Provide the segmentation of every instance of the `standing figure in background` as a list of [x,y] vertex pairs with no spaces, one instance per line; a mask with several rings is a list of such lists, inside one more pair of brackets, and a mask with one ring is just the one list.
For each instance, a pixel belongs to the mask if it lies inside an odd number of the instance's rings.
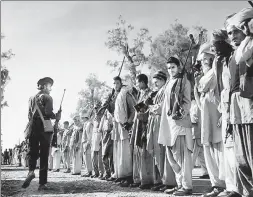
[[82,160],[81,147],[82,128],[81,120],[79,115],[75,115],[77,116],[74,116],[73,121],[74,121],[73,132],[71,136],[70,142],[71,158],[73,167],[72,168],[72,175],[81,175]]
[[59,172],[60,170],[60,166],[62,151],[62,140],[63,132],[64,130],[59,129],[57,133],[57,147],[53,147],[52,149],[53,163],[53,172]]
[[90,177],[94,178],[98,178],[96,177],[102,178],[104,173],[104,170],[102,160],[102,133],[100,129],[99,131],[99,127],[101,120],[101,114],[99,114],[97,113],[99,109],[101,106],[101,102],[99,102],[95,104],[95,116],[93,120],[93,124],[92,141],[91,152],[92,162],[94,173],[94,175]]
[[83,115],[84,119],[83,129],[82,142],[81,140],[82,146],[82,150],[83,158],[85,169],[85,174],[81,175],[83,177],[90,177],[92,174],[92,168],[91,151],[92,141],[93,123],[91,119],[90,120],[88,114]]
[[102,180],[106,180],[110,178],[113,173],[113,142],[111,138],[111,134],[113,127],[112,115],[110,114],[108,110],[106,110],[102,118],[100,125],[100,129],[102,133],[102,158],[105,171],[105,176],[100,179]]
[[71,172],[70,165],[70,141],[71,135],[72,130],[69,129],[69,123],[70,122],[66,121],[62,124],[64,125],[64,130],[62,140],[62,144],[63,160],[64,168],[67,169],[63,172],[65,173],[69,173]]

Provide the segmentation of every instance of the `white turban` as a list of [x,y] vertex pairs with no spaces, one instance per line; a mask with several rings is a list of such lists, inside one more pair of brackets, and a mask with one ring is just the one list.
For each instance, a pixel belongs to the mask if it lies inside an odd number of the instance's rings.
[[240,28],[243,22],[247,20],[248,19],[252,19],[253,17],[253,8],[245,8],[243,9],[234,15],[234,16],[229,19],[228,18],[228,23],[231,25],[233,25],[238,28]]
[[211,49],[211,43],[205,43],[201,45],[199,51],[197,58],[197,60],[201,60],[200,59],[201,56],[199,56],[203,53],[207,53],[210,54],[214,56],[215,54]]

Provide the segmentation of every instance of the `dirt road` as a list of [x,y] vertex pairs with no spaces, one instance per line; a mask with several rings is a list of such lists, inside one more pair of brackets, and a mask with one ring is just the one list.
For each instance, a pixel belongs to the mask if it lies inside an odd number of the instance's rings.
[[[138,188],[123,188],[114,183],[98,180],[100,179],[84,178],[79,176],[75,176],[61,172],[48,172],[48,185],[51,189],[47,191],[38,191],[38,176],[39,170],[36,170],[36,178],[31,182],[30,186],[26,189],[22,189],[21,186],[28,172],[27,168],[12,166],[2,166],[2,196],[30,196],[57,197],[65,196],[67,197],[82,196],[115,197],[155,197],[153,196],[162,197],[166,197],[171,196],[160,192],[153,192],[149,190],[141,190]],[[194,194],[191,196],[199,196],[210,189],[210,180],[202,180],[197,177],[200,173],[200,169],[196,168],[193,172],[193,183],[194,187],[193,190]]]

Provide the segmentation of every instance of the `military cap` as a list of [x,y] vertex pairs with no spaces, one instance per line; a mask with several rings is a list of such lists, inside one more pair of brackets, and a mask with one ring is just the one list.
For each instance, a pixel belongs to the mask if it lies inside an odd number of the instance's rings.
[[52,85],[53,85],[54,82],[52,78],[48,77],[47,77],[40,79],[37,83],[38,87],[40,85],[44,85],[48,83]]
[[161,71],[157,71],[154,75],[153,78],[162,79],[166,81],[167,79],[166,73],[165,73]]

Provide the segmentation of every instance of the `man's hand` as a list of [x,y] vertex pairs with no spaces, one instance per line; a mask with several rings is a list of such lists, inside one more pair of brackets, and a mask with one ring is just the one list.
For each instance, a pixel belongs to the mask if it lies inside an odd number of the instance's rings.
[[221,127],[222,123],[222,116],[221,116],[218,121],[217,126],[219,129]]
[[123,124],[123,128],[128,131],[130,130],[132,125],[129,123],[127,122]]
[[61,110],[59,110],[56,114],[56,119],[58,122],[61,118]]

